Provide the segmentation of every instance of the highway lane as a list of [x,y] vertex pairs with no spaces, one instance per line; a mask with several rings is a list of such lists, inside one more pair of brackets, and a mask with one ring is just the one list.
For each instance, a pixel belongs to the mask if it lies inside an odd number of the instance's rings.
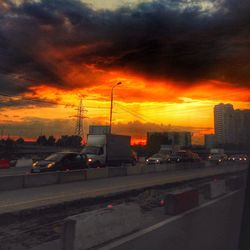
[[33,188],[29,188],[17,190],[0,192],[0,213],[12,212],[21,210],[34,208],[81,199],[107,195],[149,187],[171,183],[175,183],[190,180],[227,173],[232,173],[247,169],[247,166],[242,164],[237,166],[217,167],[212,167],[171,171],[158,173],[110,178],[71,183],[56,185]]
[[[21,167],[12,167],[8,169],[0,169],[0,177],[3,176],[19,175],[24,174],[30,173],[30,171],[31,167],[29,166],[25,166]],[[138,163],[138,165],[145,165],[145,163]]]
[[[12,167],[8,169],[0,169],[0,177],[2,176],[6,176],[17,175],[26,174],[30,172],[31,167],[29,166],[24,166],[20,167]],[[144,162],[141,162],[137,163],[137,165],[145,165],[145,163]],[[179,167],[181,163],[176,163],[177,169],[178,167],[178,165]]]

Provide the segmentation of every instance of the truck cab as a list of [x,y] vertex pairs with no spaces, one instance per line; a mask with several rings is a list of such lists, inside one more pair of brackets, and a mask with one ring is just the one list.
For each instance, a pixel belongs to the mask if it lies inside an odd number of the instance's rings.
[[100,167],[105,166],[106,160],[106,154],[105,145],[94,146],[86,145],[82,152],[86,154],[88,159],[88,165],[91,167]]

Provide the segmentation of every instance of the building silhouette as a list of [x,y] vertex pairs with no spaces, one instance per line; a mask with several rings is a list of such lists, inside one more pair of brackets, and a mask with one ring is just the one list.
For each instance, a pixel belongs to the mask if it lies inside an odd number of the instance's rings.
[[190,147],[191,145],[191,139],[192,137],[191,132],[176,132],[172,131],[170,132],[148,132],[147,135],[147,146],[150,153],[155,153],[159,151],[161,147],[161,145],[167,145],[182,147]]
[[249,146],[250,142],[250,110],[244,110],[234,109],[232,104],[226,104],[220,103],[214,107],[214,117],[215,139],[217,144],[222,145],[230,145],[228,144],[238,145]]

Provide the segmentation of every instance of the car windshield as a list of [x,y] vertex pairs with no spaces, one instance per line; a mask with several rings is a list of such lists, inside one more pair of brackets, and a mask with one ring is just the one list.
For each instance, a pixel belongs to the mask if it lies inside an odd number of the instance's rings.
[[151,157],[162,157],[162,155],[160,154],[155,154]]
[[85,146],[85,147],[82,152],[86,154],[98,155],[100,151],[101,148],[96,146]]
[[46,161],[50,161],[57,162],[61,160],[65,155],[66,154],[59,153],[55,153],[57,154],[53,154],[49,156],[46,158],[45,159]]

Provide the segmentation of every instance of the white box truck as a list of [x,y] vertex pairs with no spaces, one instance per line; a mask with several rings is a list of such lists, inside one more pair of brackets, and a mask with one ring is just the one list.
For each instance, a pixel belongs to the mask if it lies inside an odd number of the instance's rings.
[[89,167],[119,166],[128,163],[135,164],[135,160],[132,154],[130,144],[131,137],[122,135],[108,134],[97,135],[89,134],[87,138],[87,143],[82,152],[86,154],[88,158]]

